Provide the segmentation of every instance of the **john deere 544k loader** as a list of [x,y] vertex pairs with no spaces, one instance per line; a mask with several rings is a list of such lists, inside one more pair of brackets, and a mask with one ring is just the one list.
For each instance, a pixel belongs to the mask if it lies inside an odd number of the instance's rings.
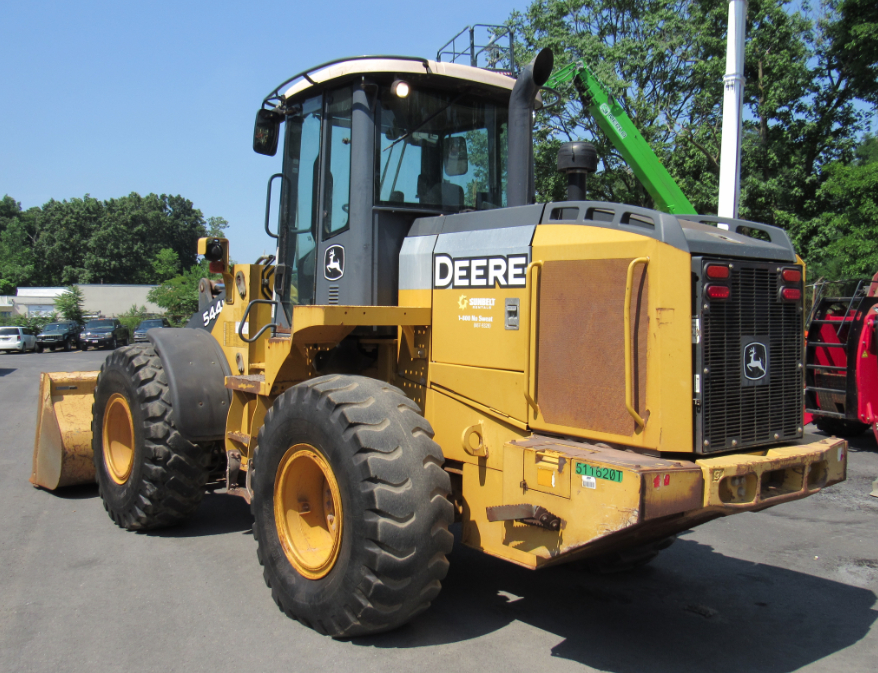
[[464,544],[532,569],[582,558],[601,564],[647,561],[678,532],[718,517],[804,498],[845,478],[847,443],[835,439],[803,444],[803,269],[782,229],[718,217],[687,216],[583,199],[584,176],[596,168],[594,152],[580,144],[564,146],[559,159],[575,200],[534,205],[532,113],[552,68],[552,52],[544,51],[515,79],[485,70],[416,58],[366,57],[333,62],[304,72],[272,91],[257,114],[253,149],[272,156],[282,143],[283,169],[268,182],[281,190],[275,219],[266,214],[266,233],[277,240],[277,257],[231,268],[226,239],[200,239],[198,246],[225,283],[202,285],[202,308],[189,329],[150,331],[148,341],[111,352],[100,372],[44,375],[32,481],[47,488],[96,479],[109,516],[122,528],[141,530],[172,524],[194,512],[209,481],[251,502],[258,556],[274,598],[288,614],[323,633],[347,637],[395,628],[426,608],[439,591],[453,542],[447,526],[460,520]]

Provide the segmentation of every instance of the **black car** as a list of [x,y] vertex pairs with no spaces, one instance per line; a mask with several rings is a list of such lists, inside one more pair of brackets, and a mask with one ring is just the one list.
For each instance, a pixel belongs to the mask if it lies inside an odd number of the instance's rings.
[[80,335],[82,328],[76,321],[61,321],[47,324],[37,337],[37,349],[40,350],[46,349],[57,350],[62,348],[66,351],[70,351],[81,346]]
[[135,330],[133,341],[136,342],[143,342],[148,341],[147,334],[147,330],[155,328],[170,328],[171,326],[167,319],[163,318],[158,319],[148,319],[141,322]]
[[128,344],[130,339],[129,330],[117,319],[99,319],[91,320],[86,324],[81,336],[82,349],[86,350],[90,347],[96,348],[103,347],[114,349],[118,346],[124,346]]

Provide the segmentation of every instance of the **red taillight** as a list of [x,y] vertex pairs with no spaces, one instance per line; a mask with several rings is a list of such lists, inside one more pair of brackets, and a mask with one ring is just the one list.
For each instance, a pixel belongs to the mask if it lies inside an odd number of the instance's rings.
[[794,288],[783,288],[781,292],[782,298],[787,301],[797,301],[801,299],[802,294],[800,289]]
[[784,269],[782,272],[782,277],[784,282],[797,283],[801,281],[802,275],[800,270],[796,269]]
[[706,293],[709,299],[714,300],[724,300],[729,298],[731,294],[729,287],[721,285],[709,285],[706,289]]
[[730,275],[730,270],[728,266],[720,265],[708,265],[706,268],[706,274],[709,279],[727,279]]

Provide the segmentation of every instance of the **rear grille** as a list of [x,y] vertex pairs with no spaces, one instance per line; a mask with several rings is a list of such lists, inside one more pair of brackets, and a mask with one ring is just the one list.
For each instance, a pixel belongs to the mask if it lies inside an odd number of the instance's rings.
[[[731,297],[728,301],[699,302],[702,339],[696,353],[697,372],[703,374],[700,412],[696,436],[700,451],[706,453],[763,445],[801,437],[803,416],[803,381],[801,365],[803,354],[803,320],[800,302],[783,302],[778,300],[779,275],[776,264],[735,261],[730,279]],[[744,377],[745,341],[764,342],[767,347],[767,383],[754,385]],[[698,296],[703,296],[699,285]],[[709,310],[702,308],[707,302]]]

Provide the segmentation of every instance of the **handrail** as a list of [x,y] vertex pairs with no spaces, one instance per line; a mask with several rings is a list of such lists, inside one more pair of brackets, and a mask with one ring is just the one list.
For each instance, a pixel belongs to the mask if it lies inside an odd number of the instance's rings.
[[267,187],[266,205],[265,212],[265,231],[268,236],[277,239],[278,235],[271,232],[269,227],[270,223],[270,212],[272,189],[273,181],[277,178],[288,179],[281,173],[274,173],[269,179]]
[[271,323],[267,324],[260,329],[254,337],[248,338],[243,335],[243,328],[249,314],[250,310],[254,304],[260,304],[279,305],[278,300],[255,299],[257,300],[251,300],[246,308],[244,313],[238,326],[237,334],[239,338],[248,343],[253,343],[268,329],[277,327],[277,323]]
[[538,270],[544,265],[541,259],[530,263],[526,270],[526,277],[530,282],[530,293],[528,329],[528,345],[526,353],[525,380],[525,387],[524,396],[529,405],[534,411],[535,417],[540,414],[540,409],[536,399],[536,390],[531,394],[531,388],[535,378],[531,371],[532,364],[536,363],[536,321],[535,316],[537,280],[539,276]]
[[626,408],[639,428],[644,428],[645,421],[633,407],[633,387],[632,382],[630,316],[630,308],[633,289],[633,278],[634,268],[640,264],[648,265],[650,259],[648,256],[636,258],[629,264],[627,271],[624,310],[624,337],[625,359],[625,396]]

